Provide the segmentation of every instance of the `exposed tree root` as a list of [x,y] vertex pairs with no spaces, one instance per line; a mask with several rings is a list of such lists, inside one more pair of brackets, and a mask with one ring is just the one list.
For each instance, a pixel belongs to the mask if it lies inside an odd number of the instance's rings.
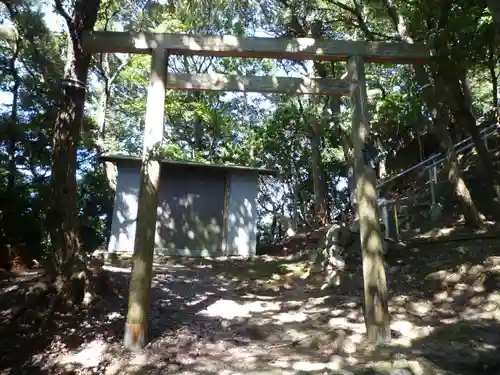
[[88,257],[83,257],[76,259],[73,265],[71,276],[57,275],[49,271],[42,274],[39,280],[28,287],[24,294],[24,301],[20,307],[16,308],[10,319],[10,325],[16,325],[18,320],[25,315],[31,310],[37,311],[42,320],[38,330],[42,331],[47,328],[48,323],[52,320],[55,312],[61,308],[66,309],[89,308],[101,299],[109,296],[115,293],[110,283],[108,273],[103,269],[104,259],[102,255]]

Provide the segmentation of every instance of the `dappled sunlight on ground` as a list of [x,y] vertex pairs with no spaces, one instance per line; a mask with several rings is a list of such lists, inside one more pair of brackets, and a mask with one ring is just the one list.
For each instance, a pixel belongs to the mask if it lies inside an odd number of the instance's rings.
[[471,241],[463,244],[457,243],[435,246],[428,245],[400,250],[406,253],[389,254],[387,272],[389,286],[392,340],[389,346],[375,349],[364,342],[365,329],[362,308],[362,285],[359,263],[349,266],[340,285],[324,290],[302,278],[305,264],[287,259],[264,257],[246,261],[241,259],[197,260],[169,259],[155,265],[151,300],[150,327],[150,343],[142,353],[127,353],[121,346],[126,310],[130,267],[106,266],[118,292],[116,299],[103,301],[95,310],[83,313],[77,325],[56,327],[46,346],[31,356],[31,366],[37,366],[40,373],[55,373],[54,367],[70,372],[87,368],[87,373],[101,373],[106,375],[139,374],[363,374],[370,368],[385,374],[393,367],[407,367],[417,374],[432,374],[419,368],[425,366],[450,374],[499,374],[500,356],[496,348],[500,346],[500,257],[495,256],[500,241]]
[[409,238],[415,241],[420,241],[441,239],[445,240],[451,236],[460,237],[481,236],[483,235],[487,238],[491,238],[495,235],[500,235],[500,227],[499,223],[492,221],[484,220],[482,228],[471,230],[471,228],[467,225],[463,215],[456,217],[451,217],[444,219],[442,225],[436,229],[435,223],[431,221],[421,223],[420,227],[413,228],[409,231],[403,234],[403,238]]

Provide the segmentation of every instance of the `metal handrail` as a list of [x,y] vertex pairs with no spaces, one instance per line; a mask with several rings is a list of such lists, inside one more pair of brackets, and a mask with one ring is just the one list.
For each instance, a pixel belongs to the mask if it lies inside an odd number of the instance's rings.
[[[425,167],[425,169],[428,169],[443,162],[445,158],[443,157],[436,162],[435,162],[430,165],[426,165],[432,162],[437,158],[442,155],[442,153],[438,153],[432,155],[423,161],[384,181],[377,185],[377,190],[389,183],[411,172],[421,167]],[[454,149],[466,143],[466,145],[455,152],[462,152],[467,150],[473,147],[472,137],[468,137],[454,145]],[[480,138],[487,137],[500,129],[500,124],[493,124],[488,127],[480,131]]]
[[[466,151],[474,147],[474,146],[473,142],[471,142],[455,151],[459,153]],[[480,135],[485,138],[494,133],[500,129],[500,125],[495,125],[495,129],[487,133],[485,132],[489,129],[484,129],[485,134]],[[442,157],[441,159],[432,164],[425,167],[425,169],[428,169],[440,164],[441,163],[445,160],[445,157]]]

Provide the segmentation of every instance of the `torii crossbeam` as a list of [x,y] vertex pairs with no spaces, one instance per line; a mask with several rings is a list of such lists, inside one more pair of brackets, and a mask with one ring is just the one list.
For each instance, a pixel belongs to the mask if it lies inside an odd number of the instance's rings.
[[122,32],[94,31],[85,35],[84,44],[87,51],[93,53],[106,52],[144,54],[151,54],[154,49],[167,49],[171,55],[192,55],[222,57],[267,58],[301,60],[340,60],[345,61],[351,56],[360,56],[367,62],[418,63],[425,63],[430,56],[430,49],[424,44],[393,43],[303,38],[276,38],[221,36],[208,36],[181,34],[174,34],[143,32]]

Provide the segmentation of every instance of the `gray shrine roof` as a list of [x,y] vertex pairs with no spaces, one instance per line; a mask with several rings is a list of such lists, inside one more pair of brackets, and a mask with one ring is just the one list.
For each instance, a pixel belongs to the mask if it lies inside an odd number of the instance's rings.
[[[240,171],[243,172],[256,172],[262,175],[278,176],[278,171],[270,169],[264,168],[220,164],[202,163],[196,162],[165,159],[160,159],[161,164],[168,166],[187,169],[192,168],[200,168],[213,169],[236,172]],[[130,165],[140,165],[141,161],[141,157],[117,154],[115,155],[103,155],[99,157],[100,160],[113,162],[117,164],[126,163]]]

